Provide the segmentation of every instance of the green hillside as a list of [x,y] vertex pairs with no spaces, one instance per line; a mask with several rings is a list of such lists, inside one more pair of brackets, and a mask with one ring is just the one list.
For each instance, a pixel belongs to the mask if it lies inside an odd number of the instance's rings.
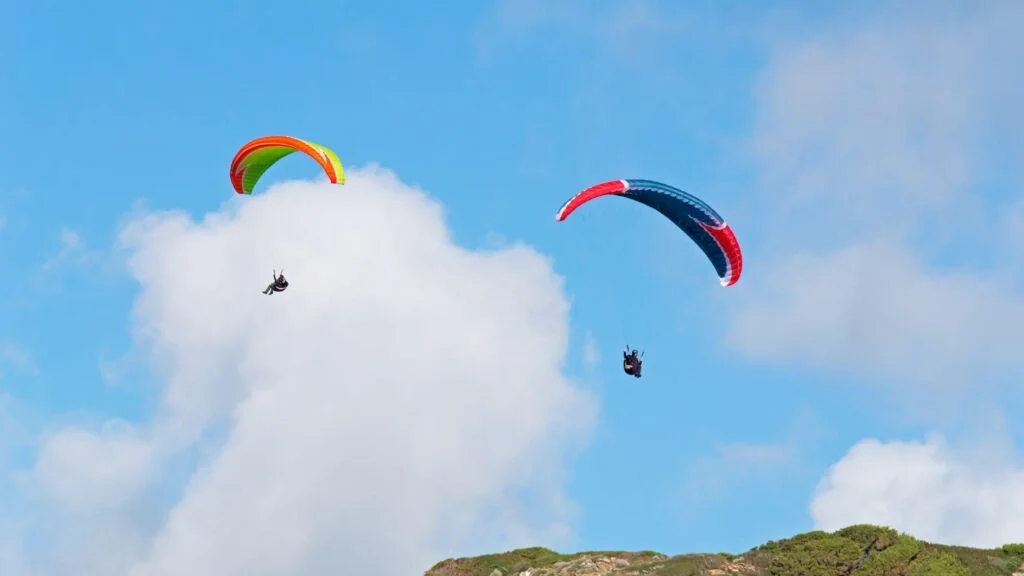
[[1024,576],[1024,544],[1010,544],[992,550],[931,544],[884,527],[856,525],[831,533],[819,531],[802,534],[786,540],[769,542],[743,554],[684,554],[672,557],[654,552],[586,552],[562,554],[543,548],[529,548],[491,555],[442,561],[426,572],[427,576]]

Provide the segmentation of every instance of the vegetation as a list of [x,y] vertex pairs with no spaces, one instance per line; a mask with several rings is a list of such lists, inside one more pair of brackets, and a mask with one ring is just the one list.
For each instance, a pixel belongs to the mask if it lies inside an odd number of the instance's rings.
[[932,544],[888,528],[868,525],[857,525],[830,533],[815,530],[786,540],[768,542],[743,554],[686,554],[670,557],[654,552],[583,552],[575,554],[561,554],[545,548],[531,548],[472,558],[444,560],[428,570],[424,576],[1024,576],[1024,544],[1009,544],[996,549],[982,549]]

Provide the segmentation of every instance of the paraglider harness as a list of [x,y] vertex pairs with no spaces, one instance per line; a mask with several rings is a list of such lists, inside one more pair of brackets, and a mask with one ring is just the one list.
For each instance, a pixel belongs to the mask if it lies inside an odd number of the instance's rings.
[[623,352],[623,367],[626,374],[631,375],[637,378],[641,378],[643,352],[638,355],[638,351],[633,348],[632,352],[627,344]]
[[262,292],[267,295],[271,295],[275,292],[282,292],[288,288],[289,284],[285,278],[282,270],[280,274],[273,270],[273,275],[274,281]]

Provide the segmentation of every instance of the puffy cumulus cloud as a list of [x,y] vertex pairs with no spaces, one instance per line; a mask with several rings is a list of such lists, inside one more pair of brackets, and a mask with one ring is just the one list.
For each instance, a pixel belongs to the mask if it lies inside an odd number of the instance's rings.
[[[237,201],[199,222],[177,212],[135,217],[122,234],[131,272],[142,286],[134,311],[137,338],[166,384],[154,419],[137,427],[59,429],[46,438],[33,478],[39,496],[57,517],[95,520],[121,543],[94,533],[87,549],[63,550],[59,570],[77,564],[79,575],[206,576],[348,573],[389,575],[417,574],[447,554],[539,541],[556,542],[571,535],[572,506],[562,492],[562,458],[588,434],[596,408],[595,400],[562,374],[568,346],[568,302],[548,260],[522,244],[481,252],[454,244],[438,204],[383,169],[352,170],[345,188],[294,181]],[[292,284],[286,293],[263,296],[272,268],[283,267]]]
[[992,169],[991,145],[1002,145],[1000,138],[1014,135],[1024,118],[1010,94],[1024,94],[1024,81],[1004,71],[1024,64],[1024,39],[1016,32],[1024,14],[1021,3],[997,1],[967,5],[951,16],[948,3],[936,2],[924,10],[909,10],[895,5],[865,21],[857,18],[808,38],[788,39],[777,46],[757,85],[758,107],[752,147],[765,169],[766,182],[776,214],[801,223],[800,228],[778,227],[780,234],[794,240],[793,232],[813,234],[817,243],[833,247],[882,232],[906,237],[923,229],[936,229],[936,217],[947,216],[951,225],[942,234],[961,232],[966,218],[979,215],[971,202],[978,198],[976,184],[992,181],[979,171]]
[[[988,218],[993,204],[980,186],[1000,180],[987,174],[1000,166],[991,146],[1014,131],[1024,115],[1004,94],[1024,91],[1024,81],[1004,73],[1006,65],[1024,56],[1024,40],[1011,23],[1024,19],[1024,4],[999,1],[966,5],[951,12],[940,2],[923,11],[896,7],[867,19],[852,19],[815,36],[778,45],[759,82],[759,108],[752,145],[764,167],[766,200],[763,235],[751,249],[746,284],[738,288],[743,301],[731,318],[730,342],[754,358],[821,366],[908,381],[929,383],[977,380],[1020,369],[1020,338],[1013,325],[1024,319],[1024,295],[1010,282],[1016,258],[1000,258],[1014,237],[1010,216],[995,224]],[[985,274],[976,269],[942,270],[932,265],[938,250],[953,245],[976,256],[971,259],[993,269]]]
[[[813,26],[813,37],[791,35],[778,43],[757,85],[758,107],[751,147],[763,168],[763,211],[748,227],[748,272],[730,321],[729,340],[744,355],[758,360],[817,367],[888,382],[887,390],[907,401],[909,410],[945,427],[951,414],[963,424],[998,391],[1003,407],[1020,398],[1021,337],[1017,328],[1024,319],[1024,300],[1014,248],[1022,239],[1020,209],[1003,210],[1004,198],[1017,196],[1021,174],[1020,130],[1024,117],[1014,100],[1024,93],[1024,81],[1004,72],[1024,64],[1024,39],[1018,31],[1024,4],[998,0],[984,3],[936,2],[912,8],[893,4],[865,17],[846,18],[837,26]],[[825,474],[810,509],[818,527],[829,530],[860,522],[887,524],[920,537],[959,544],[993,544],[1020,539],[1024,526],[1022,471],[1013,448],[987,453],[984,442],[965,442],[964,448],[952,449],[936,436],[923,443],[862,441]],[[957,257],[976,266],[939,266]]]
[[[67,427],[48,432],[42,439],[34,468],[29,475],[22,477],[27,497],[43,509],[35,510],[34,525],[53,547],[48,550],[49,561],[45,568],[56,574],[70,573],[91,575],[122,574],[146,544],[146,522],[153,509],[147,506],[147,497],[158,472],[157,454],[155,448],[139,429],[117,420],[110,420],[95,430]],[[29,559],[23,557],[21,561],[28,564]],[[34,526],[26,523],[23,528]]]
[[730,339],[735,346],[754,358],[838,367],[848,372],[934,386],[956,385],[1020,371],[1024,366],[1018,327],[1024,322],[1024,299],[998,277],[984,277],[957,270],[929,271],[915,254],[896,243],[883,241],[851,247],[828,255],[797,254],[767,274],[764,291],[745,302],[731,326]]
[[871,439],[860,442],[829,470],[818,487],[810,507],[816,528],[829,531],[857,523],[883,524],[934,542],[990,547],[1024,540],[1024,468],[1009,450],[983,451],[957,449],[948,445],[942,437],[934,436],[923,442],[883,442]]
[[74,427],[59,429],[43,439],[34,470],[34,479],[38,482],[36,488],[47,495],[58,508],[73,514],[87,514],[102,510],[119,509],[130,505],[137,499],[152,480],[156,469],[155,453],[147,438],[143,437],[130,425],[114,420],[106,422],[99,431],[88,431]]

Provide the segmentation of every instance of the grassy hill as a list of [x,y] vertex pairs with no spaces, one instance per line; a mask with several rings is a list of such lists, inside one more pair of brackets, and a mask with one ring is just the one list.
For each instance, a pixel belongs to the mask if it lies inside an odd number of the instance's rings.
[[654,552],[584,552],[573,554],[562,554],[543,548],[531,548],[484,556],[442,561],[426,572],[424,576],[1024,576],[1024,544],[1009,544],[997,549],[981,549],[931,544],[884,527],[856,525],[831,533],[819,531],[802,534],[786,540],[769,542],[743,554],[685,554],[671,557]]

